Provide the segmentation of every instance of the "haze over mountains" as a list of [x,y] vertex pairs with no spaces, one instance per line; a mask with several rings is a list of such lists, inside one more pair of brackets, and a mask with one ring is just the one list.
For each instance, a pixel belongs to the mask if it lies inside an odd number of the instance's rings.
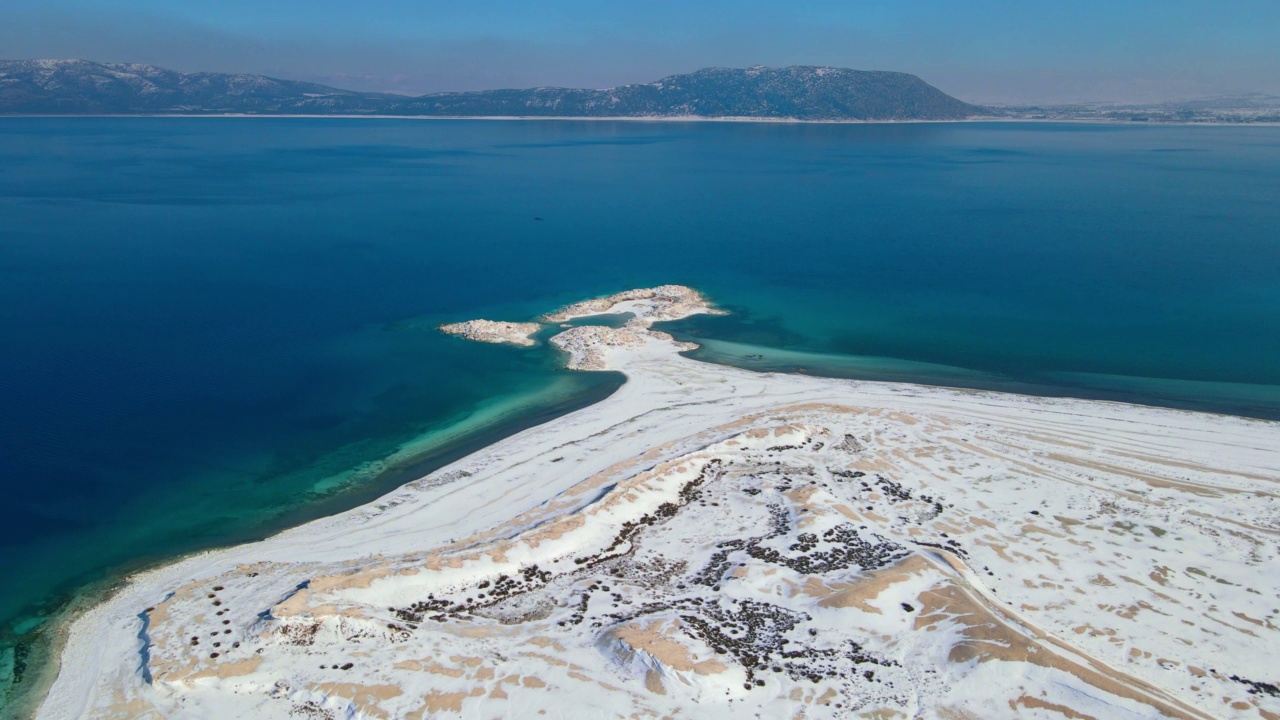
[[275,79],[256,75],[178,72],[144,64],[113,64],[76,60],[0,61],[0,114],[143,114],[384,115],[471,117],[496,116],[540,117],[733,117],[814,120],[956,120],[986,113],[984,109],[953,98],[915,76],[905,73],[808,66],[777,68],[709,68],[656,81],[600,90],[553,88],[438,93],[415,97],[343,90],[310,83]]

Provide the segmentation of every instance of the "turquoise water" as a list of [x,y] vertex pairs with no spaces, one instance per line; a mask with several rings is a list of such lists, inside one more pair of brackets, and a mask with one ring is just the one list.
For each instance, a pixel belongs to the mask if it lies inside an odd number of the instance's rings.
[[[244,540],[359,503],[495,437],[606,396],[620,378],[563,371],[552,351],[476,345],[438,335],[435,323],[479,316],[520,320],[586,296],[668,281],[695,285],[735,312],[675,323],[671,330],[706,342],[696,357],[750,367],[1110,398],[1280,419],[1280,129],[1017,124],[804,125],[711,123],[503,122],[302,119],[10,119],[0,119],[0,526],[0,646],[17,646],[18,666],[36,664],[40,622],[71,599],[131,568],[197,549]],[[0,647],[1,676],[14,653]]]

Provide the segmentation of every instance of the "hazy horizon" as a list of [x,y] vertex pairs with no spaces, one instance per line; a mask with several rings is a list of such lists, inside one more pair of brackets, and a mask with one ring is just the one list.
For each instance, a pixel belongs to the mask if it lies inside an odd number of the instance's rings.
[[1132,0],[1107,7],[1031,7],[1005,0],[963,4],[941,0],[924,0],[907,7],[879,0],[854,7],[828,0],[787,8],[773,2],[731,3],[715,0],[692,7],[664,0],[639,7],[604,7],[579,0],[553,0],[536,7],[500,0],[466,8],[393,0],[360,9],[332,0],[286,0],[268,5],[241,0],[197,0],[165,5],[151,0],[19,0],[0,29],[0,46],[11,59],[64,58],[152,64],[184,72],[251,73],[320,83],[346,89],[417,95],[431,92],[548,86],[602,88],[644,82],[708,67],[823,65],[913,73],[956,98],[975,103],[1008,104],[1096,102],[1143,103],[1258,92],[1280,95],[1280,54],[1270,29],[1280,25],[1280,4],[1243,0],[1228,7],[1208,7],[1193,0]]

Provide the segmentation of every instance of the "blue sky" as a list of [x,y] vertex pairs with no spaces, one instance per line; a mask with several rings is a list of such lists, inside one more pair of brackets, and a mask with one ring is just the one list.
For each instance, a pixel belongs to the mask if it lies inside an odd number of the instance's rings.
[[64,57],[153,63],[177,69],[261,73],[361,89],[413,93],[447,90],[546,85],[601,87],[653,79],[706,66],[818,64],[911,72],[965,100],[980,102],[1042,102],[1092,100],[1144,101],[1254,91],[1280,94],[1280,0],[1082,0],[1057,2],[998,0],[791,1],[659,0],[620,3],[603,0],[478,0],[447,2],[416,0],[5,0],[0,17],[0,56],[7,58]]

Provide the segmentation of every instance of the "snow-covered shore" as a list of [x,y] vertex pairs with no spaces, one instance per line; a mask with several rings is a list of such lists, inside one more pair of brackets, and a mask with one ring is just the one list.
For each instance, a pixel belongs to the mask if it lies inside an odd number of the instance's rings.
[[290,530],[263,542],[203,554],[136,576],[120,593],[76,619],[40,718],[123,717],[386,718],[663,716],[1022,718],[1280,717],[1280,701],[1269,684],[1280,679],[1280,577],[1273,573],[1280,533],[1280,424],[1127,405],[749,372],[690,360],[650,322],[710,309],[699,297],[650,291],[572,306],[546,321],[624,310],[638,315],[626,328],[573,327],[553,340],[578,367],[621,370],[629,381],[608,400],[505,439],[363,507]]

